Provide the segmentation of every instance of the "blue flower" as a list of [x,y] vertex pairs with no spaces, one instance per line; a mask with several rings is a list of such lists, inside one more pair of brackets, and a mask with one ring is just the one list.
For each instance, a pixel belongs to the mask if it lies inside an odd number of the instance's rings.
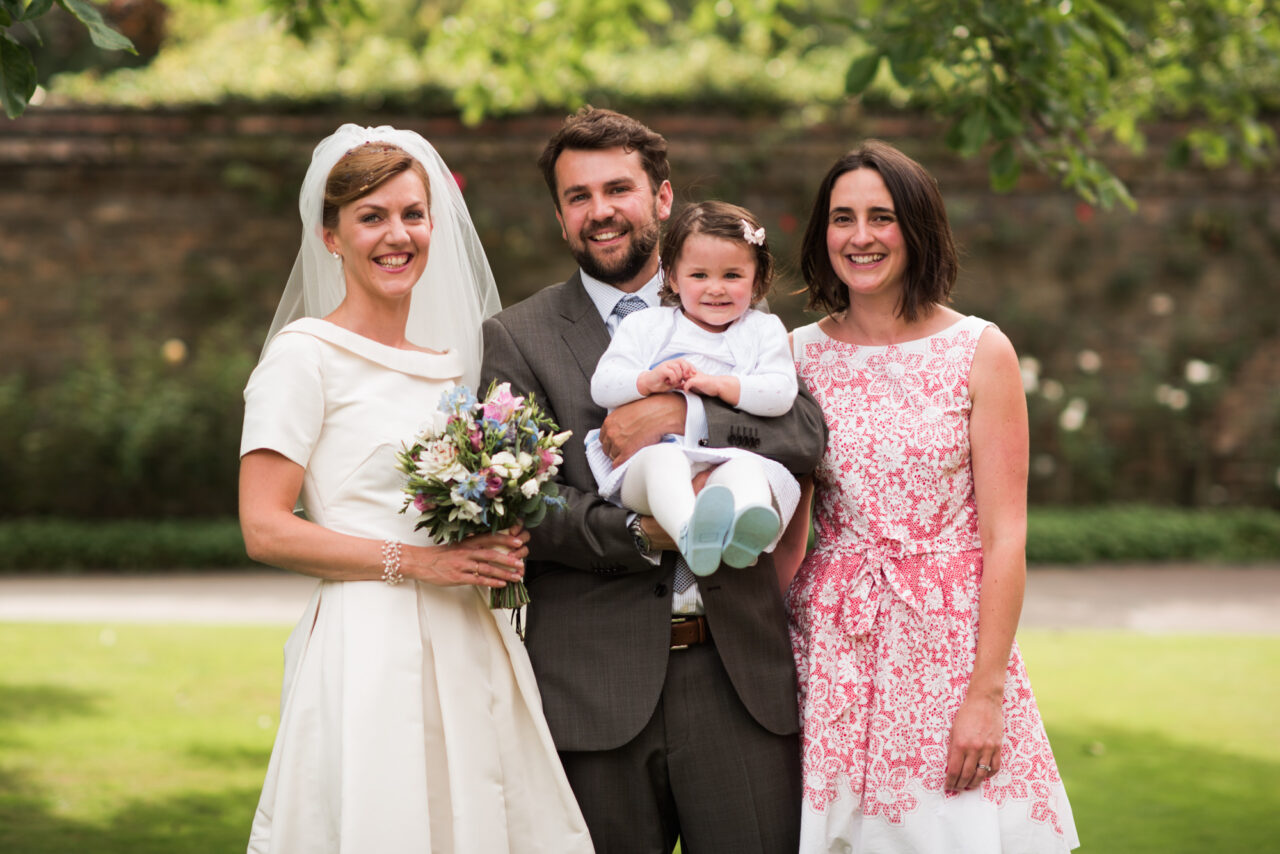
[[469,410],[476,405],[477,401],[471,390],[466,385],[458,385],[447,391],[441,397],[439,407],[440,411],[448,413],[461,413]]
[[456,488],[458,493],[467,499],[479,502],[484,501],[484,495],[487,484],[486,479],[482,474],[477,473],[473,473],[466,479],[459,482]]

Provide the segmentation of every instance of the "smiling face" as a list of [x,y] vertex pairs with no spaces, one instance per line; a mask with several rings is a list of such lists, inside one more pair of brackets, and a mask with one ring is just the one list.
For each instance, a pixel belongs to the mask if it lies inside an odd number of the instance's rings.
[[721,332],[745,313],[751,305],[756,276],[756,253],[743,243],[695,232],[686,239],[667,281],[671,290],[678,295],[685,316],[706,331]]
[[656,191],[651,185],[638,152],[616,148],[595,150],[565,149],[555,163],[557,216],[572,253],[585,273],[628,293],[637,290],[656,273],[658,264],[657,249],[660,225],[670,215],[672,196],[671,184],[665,180]]
[[893,199],[882,177],[874,169],[860,168],[844,173],[832,187],[827,221],[826,242],[830,264],[835,274],[849,289],[850,297],[889,294],[897,301],[904,286],[908,265],[908,250],[898,220]]
[[407,297],[425,270],[432,230],[427,192],[421,179],[414,171],[405,171],[388,180],[372,192],[340,207],[336,227],[323,229],[325,247],[341,256],[348,298],[398,301]]

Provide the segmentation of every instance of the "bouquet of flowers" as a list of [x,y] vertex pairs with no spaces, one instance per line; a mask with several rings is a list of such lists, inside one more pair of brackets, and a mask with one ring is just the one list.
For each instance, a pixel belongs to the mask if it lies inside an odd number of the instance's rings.
[[[436,541],[457,542],[471,535],[497,532],[521,523],[528,529],[540,523],[549,509],[565,505],[552,479],[563,459],[559,450],[572,433],[559,431],[532,398],[513,397],[508,383],[491,385],[483,401],[478,401],[469,388],[458,385],[443,395],[433,426],[396,455],[400,469],[406,474],[404,514],[412,506],[420,516],[414,530],[426,528]],[[523,581],[491,590],[491,608],[518,608],[530,600]]]

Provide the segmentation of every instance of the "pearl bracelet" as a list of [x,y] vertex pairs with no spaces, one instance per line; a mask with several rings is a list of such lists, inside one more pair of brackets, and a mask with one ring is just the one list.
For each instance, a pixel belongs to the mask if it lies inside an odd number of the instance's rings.
[[382,580],[393,587],[398,584],[404,579],[400,569],[402,544],[394,540],[388,539],[383,542],[382,548],[383,566]]

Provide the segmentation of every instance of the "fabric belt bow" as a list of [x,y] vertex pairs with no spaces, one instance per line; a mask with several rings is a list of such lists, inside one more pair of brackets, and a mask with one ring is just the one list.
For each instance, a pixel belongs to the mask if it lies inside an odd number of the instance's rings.
[[869,634],[878,613],[888,597],[896,595],[918,616],[922,616],[922,610],[913,591],[899,579],[898,562],[905,558],[915,556],[920,553],[908,550],[908,544],[895,539],[882,537],[873,542],[859,545],[855,552],[861,554],[861,564],[841,598],[841,626],[849,636],[863,637]]

